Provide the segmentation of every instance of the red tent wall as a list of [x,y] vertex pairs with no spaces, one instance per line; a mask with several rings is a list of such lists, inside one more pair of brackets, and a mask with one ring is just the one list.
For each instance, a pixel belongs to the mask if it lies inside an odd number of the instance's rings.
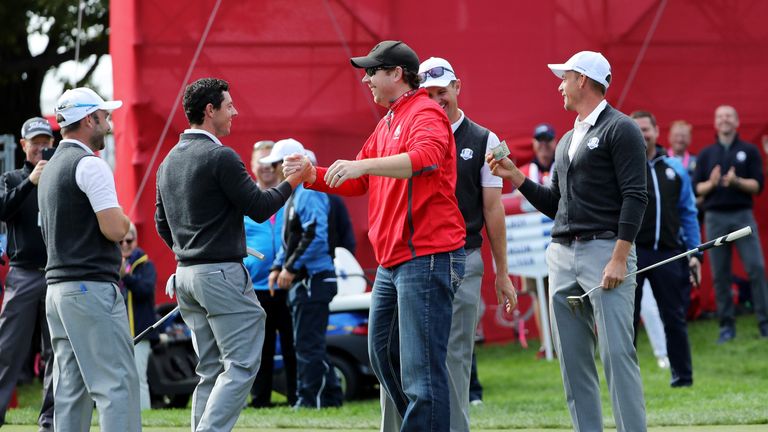
[[[694,152],[713,141],[712,115],[717,104],[733,104],[740,112],[742,137],[756,143],[768,129],[764,98],[768,91],[764,73],[768,68],[768,28],[762,25],[768,14],[768,3],[740,0],[728,2],[547,0],[528,2],[448,0],[438,3],[393,0],[269,0],[244,2],[208,0],[122,1],[111,2],[111,52],[113,59],[115,96],[126,104],[114,113],[117,149],[116,177],[120,201],[137,224],[142,245],[157,263],[161,282],[173,271],[173,256],[154,231],[153,221],[156,168],[186,125],[178,97],[186,82],[208,75],[228,79],[239,115],[225,144],[237,149],[248,165],[251,145],[258,140],[294,137],[316,152],[322,166],[340,158],[352,159],[384,110],[373,104],[368,89],[360,83],[361,72],[350,67],[348,57],[365,54],[379,39],[403,39],[424,59],[432,55],[449,59],[463,83],[460,104],[468,116],[497,132],[512,145],[520,162],[530,158],[530,134],[535,123],[548,121],[561,133],[570,128],[575,114],[563,111],[557,80],[545,64],[562,62],[579,49],[601,50],[612,63],[613,83],[606,98],[625,112],[645,108],[657,114],[665,144],[668,125],[672,120],[685,119],[694,125]],[[347,199],[359,244],[357,257],[365,268],[376,266],[366,236],[366,197]],[[758,221],[765,220],[766,201],[763,195],[757,201]],[[492,305],[492,293],[485,300]]]

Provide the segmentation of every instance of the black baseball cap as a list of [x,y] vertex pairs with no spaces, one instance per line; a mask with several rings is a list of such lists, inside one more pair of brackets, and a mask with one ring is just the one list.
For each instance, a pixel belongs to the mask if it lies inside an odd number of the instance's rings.
[[546,140],[547,141],[554,139],[556,135],[554,128],[549,124],[543,123],[536,126],[533,133],[534,138],[540,141]]
[[368,68],[382,66],[400,66],[411,71],[415,74],[418,72],[420,62],[416,53],[407,45],[401,41],[386,40],[379,43],[371,50],[367,56],[350,58],[350,60],[353,66],[357,68]]

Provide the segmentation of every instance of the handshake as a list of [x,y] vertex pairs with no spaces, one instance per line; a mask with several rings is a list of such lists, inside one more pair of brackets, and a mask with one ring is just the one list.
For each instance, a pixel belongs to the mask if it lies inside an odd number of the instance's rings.
[[307,183],[314,183],[316,179],[316,170],[307,156],[296,153],[284,157],[283,162],[283,174],[288,182]]

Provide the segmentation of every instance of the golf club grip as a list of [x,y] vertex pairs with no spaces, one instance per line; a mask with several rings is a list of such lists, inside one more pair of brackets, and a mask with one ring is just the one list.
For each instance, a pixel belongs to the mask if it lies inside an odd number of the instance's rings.
[[748,226],[738,230],[722,236],[710,241],[703,244],[697,247],[698,251],[703,251],[715,247],[734,242],[736,240],[749,235],[752,233],[751,227]]
[[177,306],[155,323],[143,331],[137,336],[133,339],[134,346],[139,342],[144,339],[149,332],[156,329],[173,315],[179,312],[180,308]]
[[258,259],[263,261],[265,258],[265,256],[260,252],[252,248],[248,247],[246,249],[248,255],[250,255],[255,257]]

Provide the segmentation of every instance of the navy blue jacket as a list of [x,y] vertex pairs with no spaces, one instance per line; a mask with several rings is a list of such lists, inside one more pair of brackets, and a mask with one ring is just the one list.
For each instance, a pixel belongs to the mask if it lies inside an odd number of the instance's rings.
[[647,162],[648,204],[645,211],[643,221],[635,242],[638,247],[655,250],[679,250],[683,248],[691,249],[700,244],[700,233],[694,196],[689,175],[679,160],[666,156],[661,147],[657,146],[657,152],[653,159]]
[[[741,140],[737,134],[730,147],[726,148],[719,141],[705,148],[699,155],[693,177],[694,186],[701,182],[708,181],[711,171],[716,165],[720,165],[721,173],[724,177],[731,167],[735,167],[735,173],[737,177],[754,179],[758,181],[761,192],[764,185],[764,180],[762,159],[759,150],[755,145]],[[753,196],[743,191],[718,185],[708,194],[704,197],[703,206],[704,210],[728,211],[750,209],[753,205]]]
[[[120,282],[127,306],[128,308],[128,292],[131,292],[131,305],[133,312],[134,327],[131,330],[134,337],[152,325],[156,322],[155,305],[154,297],[155,293],[157,275],[155,266],[148,258],[142,258],[147,255],[142,249],[136,248],[126,261],[131,267],[130,273],[123,275]],[[155,331],[151,331],[148,336],[149,341],[156,341],[158,337]]]

